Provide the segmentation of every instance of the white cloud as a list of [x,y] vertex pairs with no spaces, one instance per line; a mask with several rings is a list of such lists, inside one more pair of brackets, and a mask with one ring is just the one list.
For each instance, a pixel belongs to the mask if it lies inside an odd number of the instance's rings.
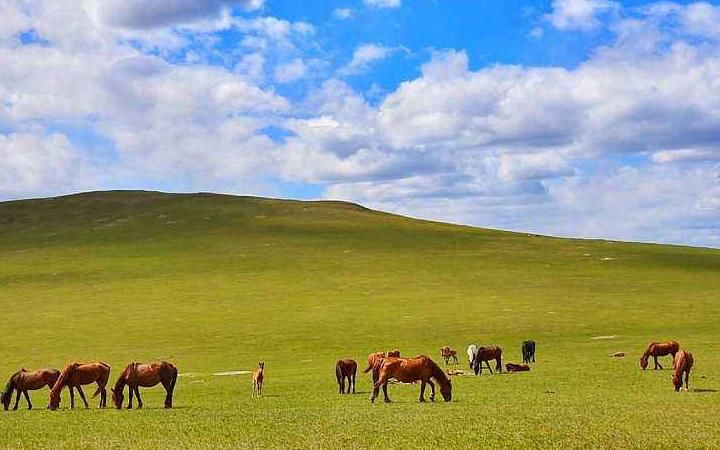
[[249,11],[259,9],[263,6],[264,0],[125,0],[121,1],[109,0],[98,0],[100,15],[103,21],[114,26],[133,29],[146,29],[186,24],[198,20],[219,19],[228,13],[229,8],[238,7]]
[[620,8],[619,3],[608,0],[553,0],[552,5],[552,12],[544,17],[555,27],[562,30],[576,30],[589,31],[599,26],[598,16],[611,12],[616,11]]
[[287,63],[279,65],[275,68],[274,75],[275,82],[283,83],[288,83],[302,78],[306,75],[307,67],[301,58],[296,58]]
[[333,17],[337,19],[344,20],[345,20],[349,19],[353,17],[354,13],[353,9],[349,8],[336,8],[333,12]]
[[372,43],[367,43],[359,46],[354,50],[351,61],[339,71],[340,74],[345,75],[349,75],[358,74],[367,71],[373,63],[388,58],[394,53],[400,50],[400,48],[394,47],[388,47]]
[[372,8],[396,8],[401,6],[402,0],[363,0],[366,5]]

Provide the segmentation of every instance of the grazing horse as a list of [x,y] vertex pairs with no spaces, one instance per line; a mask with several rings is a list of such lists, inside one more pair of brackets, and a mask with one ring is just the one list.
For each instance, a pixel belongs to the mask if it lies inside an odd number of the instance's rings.
[[170,363],[162,362],[145,364],[136,362],[128,364],[118,378],[113,388],[111,388],[112,401],[117,409],[121,409],[124,398],[124,389],[126,384],[128,386],[129,398],[127,409],[132,409],[133,395],[137,396],[138,408],[142,408],[143,406],[138,387],[152,387],[161,383],[166,391],[166,396],[164,404],[165,408],[172,408],[172,403],[173,393],[177,378],[178,372],[176,367]]
[[99,407],[103,409],[106,405],[106,391],[105,387],[108,381],[110,372],[110,366],[103,362],[85,363],[71,363],[64,368],[50,392],[50,400],[49,409],[54,410],[58,408],[60,401],[60,393],[66,385],[70,391],[71,408],[74,408],[74,389],[77,389],[80,396],[84,403],[86,408],[90,408],[81,387],[81,386],[96,382],[98,386],[92,397],[96,397],[100,393],[100,402]]
[[488,362],[491,360],[496,360],[496,372],[502,372],[502,366],[501,362],[502,352],[501,348],[496,346],[492,346],[490,347],[479,347],[473,365],[474,372],[477,375],[482,373],[482,362],[484,361],[491,374],[493,373]]
[[364,369],[363,373],[367,373],[371,370],[380,362],[386,357],[400,357],[400,352],[398,349],[394,349],[394,350],[386,352],[374,352],[369,354],[367,358],[368,362],[368,368]]
[[507,372],[519,372],[530,371],[530,366],[527,364],[521,364],[507,363],[506,366]]
[[258,369],[255,370],[253,374],[253,390],[252,397],[260,397],[262,393],[263,384],[264,380],[264,362],[260,361],[258,365]]
[[469,366],[472,370],[473,366],[473,362],[475,361],[478,351],[478,346],[474,344],[470,344],[467,348],[467,351]]
[[676,341],[669,341],[665,342],[651,342],[640,359],[640,365],[643,370],[647,369],[649,356],[652,356],[654,360],[654,369],[664,369],[658,362],[657,357],[662,356],[671,355],[673,362],[677,352],[679,351],[680,347],[679,343]]
[[14,389],[18,391],[13,409],[17,411],[21,393],[23,394],[27,402],[28,410],[32,409],[32,404],[27,390],[37,390],[46,386],[52,388],[60,375],[60,371],[55,369],[42,369],[30,372],[23,368],[11,376],[5,387],[0,398],[5,411],[8,411]]
[[355,393],[355,380],[357,369],[357,362],[351,359],[342,359],[337,361],[335,369],[340,395],[345,393],[345,380],[347,377],[348,385],[347,393]]
[[535,341],[531,340],[527,340],[522,342],[521,350],[524,364],[527,364],[531,362],[535,362],[535,349],[536,345]]
[[458,362],[457,355],[457,351],[456,351],[452,349],[448,346],[445,346],[441,348],[441,356],[444,358],[446,366],[449,362],[449,361],[451,357],[456,365]]
[[674,364],[675,368],[672,377],[673,384],[676,392],[679,392],[682,386],[683,373],[685,378],[685,389],[689,391],[689,376],[694,362],[692,353],[683,350],[677,352],[674,358]]
[[384,400],[387,404],[391,401],[387,392],[387,385],[390,378],[394,378],[401,382],[408,383],[421,381],[420,395],[419,402],[425,402],[424,394],[427,383],[431,388],[430,400],[434,402],[435,394],[435,385],[431,380],[433,377],[440,385],[440,391],[445,401],[450,401],[452,398],[452,384],[450,380],[443,371],[432,359],[427,356],[419,356],[411,359],[406,358],[388,357],[383,360],[379,365],[379,379],[374,385],[373,393],[370,402],[374,402],[378,395],[380,387],[382,387],[384,396]]

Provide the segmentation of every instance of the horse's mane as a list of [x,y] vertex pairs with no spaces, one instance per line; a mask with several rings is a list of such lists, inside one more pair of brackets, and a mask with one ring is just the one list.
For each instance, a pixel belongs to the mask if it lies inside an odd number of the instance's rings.
[[65,386],[70,375],[77,364],[78,363],[71,363],[66,366],[61,372],[55,384],[51,390],[51,394],[59,392]]
[[451,382],[445,373],[436,362],[429,358],[427,358],[428,362],[432,368],[433,376],[441,385],[446,385]]
[[0,402],[5,402],[7,397],[8,396],[12,394],[12,391],[14,387],[13,383],[20,372],[20,371],[13,373],[9,379],[4,388],[1,395],[0,396]]

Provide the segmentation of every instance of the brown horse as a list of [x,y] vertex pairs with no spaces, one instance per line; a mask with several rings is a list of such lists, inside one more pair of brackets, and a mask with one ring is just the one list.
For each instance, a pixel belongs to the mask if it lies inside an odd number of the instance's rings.
[[259,361],[258,369],[254,371],[253,376],[253,391],[252,396],[254,397],[256,396],[261,397],[262,391],[264,380],[264,361]]
[[674,358],[674,365],[675,369],[672,378],[673,384],[676,392],[679,392],[682,386],[682,379],[684,373],[685,381],[685,389],[689,391],[689,376],[694,362],[692,353],[683,350],[678,352],[677,353]]
[[367,373],[371,370],[380,362],[386,357],[400,357],[400,351],[396,349],[386,352],[374,352],[369,354],[367,360],[368,358],[368,368],[364,369],[363,373]]
[[527,364],[520,364],[508,363],[507,362],[506,367],[507,372],[519,372],[530,371],[530,366]]
[[27,401],[28,409],[32,409],[32,404],[28,392],[30,390],[37,390],[47,386],[51,389],[60,375],[60,371],[55,369],[41,369],[30,372],[23,368],[11,376],[0,398],[5,411],[8,410],[11,401],[13,390],[17,390],[16,398],[13,410],[17,410],[21,392]]
[[502,369],[501,359],[502,357],[502,348],[495,346],[489,347],[479,347],[475,360],[472,365],[476,375],[481,374],[482,372],[482,362],[485,362],[486,366],[492,375],[492,369],[490,368],[489,361],[494,360],[496,361],[496,371],[501,373]]
[[443,357],[446,365],[448,364],[451,357],[456,365],[458,362],[457,355],[457,351],[452,349],[448,346],[445,346],[441,348],[441,357]]
[[59,407],[60,399],[60,394],[63,388],[67,385],[70,393],[71,408],[74,408],[74,389],[77,389],[80,396],[84,403],[86,408],[90,408],[81,387],[81,386],[96,382],[98,386],[92,397],[96,397],[100,393],[100,400],[99,407],[103,409],[106,405],[106,391],[105,387],[108,381],[110,372],[110,366],[102,362],[95,362],[86,364],[76,363],[72,363],[64,368],[50,392],[50,400],[49,409],[55,410]]
[[374,402],[378,395],[381,386],[383,390],[384,400],[388,404],[390,401],[387,391],[387,385],[390,378],[394,378],[401,382],[410,383],[421,381],[420,396],[420,403],[425,401],[424,395],[426,384],[430,384],[431,390],[430,400],[434,402],[435,394],[435,385],[431,380],[433,377],[440,385],[440,391],[445,401],[450,401],[452,398],[452,384],[450,380],[439,366],[429,357],[424,355],[409,359],[407,358],[389,357],[385,358],[379,365],[379,380],[375,382],[371,402]]
[[132,409],[133,395],[137,396],[138,408],[142,408],[143,404],[140,396],[139,387],[151,387],[162,384],[166,391],[166,397],[164,403],[164,408],[172,408],[173,393],[177,378],[178,372],[176,367],[170,363],[164,362],[150,363],[144,364],[136,362],[128,364],[118,378],[113,388],[111,388],[112,401],[117,409],[121,409],[124,398],[124,389],[126,384],[128,386],[129,398],[127,409]]
[[643,370],[647,369],[649,356],[652,356],[654,360],[654,369],[664,369],[658,362],[657,357],[662,356],[671,355],[673,362],[677,352],[679,351],[680,347],[679,343],[676,341],[669,341],[665,342],[651,342],[640,359],[640,365]]
[[357,369],[357,362],[351,359],[342,359],[337,361],[335,369],[340,394],[345,394],[345,379],[347,378],[348,385],[347,394],[352,390],[352,393],[355,393],[355,380]]

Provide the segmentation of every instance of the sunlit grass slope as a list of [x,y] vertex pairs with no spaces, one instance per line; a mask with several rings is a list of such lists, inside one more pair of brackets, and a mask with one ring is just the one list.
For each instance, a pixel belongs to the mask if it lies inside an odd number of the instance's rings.
[[[144,391],[144,411],[96,410],[69,410],[66,392],[60,412],[46,412],[47,390],[33,393],[36,410],[0,413],[0,447],[108,447],[161,448],[208,447],[381,447],[390,448],[457,447],[713,448],[720,442],[720,345],[720,250],[550,238],[413,220],[338,202],[302,202],[204,194],[178,195],[147,192],[98,192],[48,199],[0,203],[0,375],[5,378],[20,367],[62,367],[66,362],[102,360],[112,365],[112,381],[128,361],[166,359],[175,363],[181,372],[173,411],[161,410],[162,388]],[[395,404],[369,404],[369,377],[360,375],[357,395],[341,396],[336,393],[333,364],[340,357],[355,357],[363,368],[367,352],[398,347],[406,355],[429,354],[439,362],[438,349],[447,343],[462,353],[469,342],[502,345],[508,362],[520,360],[520,340],[535,338],[539,357],[531,373],[454,378],[454,400],[448,404],[417,404],[418,386],[390,385]],[[648,341],[673,338],[695,354],[696,366],[691,378],[692,392],[673,393],[669,370],[640,372],[636,360]],[[267,363],[266,397],[252,400],[249,375],[218,376],[213,373],[252,369],[261,358]],[[606,357],[614,351],[630,352],[623,360]]]

